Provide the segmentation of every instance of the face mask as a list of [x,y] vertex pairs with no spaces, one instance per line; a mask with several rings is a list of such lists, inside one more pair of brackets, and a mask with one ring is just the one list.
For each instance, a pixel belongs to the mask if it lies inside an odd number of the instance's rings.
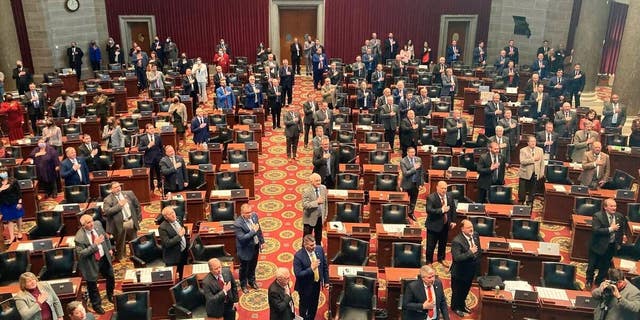
[[0,179],[4,180],[8,178],[8,174],[7,172],[3,172],[1,173],[0,174]]
[[43,148],[47,147],[46,146],[46,143],[38,143],[38,147]]

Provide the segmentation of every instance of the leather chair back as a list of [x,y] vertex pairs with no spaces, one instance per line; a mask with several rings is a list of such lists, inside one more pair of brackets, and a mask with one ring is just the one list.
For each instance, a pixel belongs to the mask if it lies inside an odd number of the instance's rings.
[[543,282],[543,286],[552,288],[563,289],[575,290],[575,286],[576,266],[568,264],[559,263],[553,262],[543,262],[542,278]]
[[162,259],[162,250],[156,241],[154,232],[149,233],[138,237],[130,241],[130,248],[132,252],[133,256],[137,257],[146,263],[149,263],[157,259]]
[[62,130],[63,128],[63,133],[64,135],[75,134],[81,134],[82,132],[81,127],[79,124],[75,123],[67,123],[69,124],[64,124]]
[[352,308],[366,310],[373,310],[373,299],[376,279],[365,277],[348,275],[344,277],[344,292],[343,299],[340,304],[340,308]]
[[473,153],[465,153],[458,156],[459,158],[459,166],[467,169],[471,171],[477,171],[477,169]]
[[141,154],[127,154],[123,155],[123,168],[125,169],[142,168],[143,166],[143,155]]
[[470,201],[469,200],[466,196],[466,185],[464,184],[448,184],[447,187],[447,192],[449,192],[452,196],[454,200],[454,201],[458,201],[458,203],[467,203]]
[[568,167],[561,165],[547,165],[545,168],[545,178],[548,183],[561,184],[570,184],[568,180]]
[[495,235],[495,218],[483,216],[470,216],[469,219],[474,226],[474,230],[481,236],[494,237]]
[[421,268],[421,251],[422,249],[421,244],[416,243],[400,242],[394,242],[392,245],[392,267],[403,268]]
[[576,197],[575,200],[574,210],[575,214],[587,216],[591,216],[595,213],[602,210],[603,206],[603,200],[598,198],[584,197]]
[[424,145],[437,145],[436,141],[433,138],[433,128],[428,128],[422,127],[420,130],[419,136],[420,142]]
[[381,173],[376,175],[375,182],[375,190],[382,191],[397,191],[398,187],[398,174]]
[[195,275],[185,278],[172,287],[170,289],[174,303],[175,305],[191,311],[205,304],[205,298],[201,290],[197,280]]
[[210,114],[208,115],[209,123],[212,125],[227,125],[226,116],[223,114]]
[[371,114],[360,113],[358,116],[358,125],[369,125],[373,124],[374,120],[374,116],[375,115]]
[[112,167],[114,162],[113,157],[113,152],[111,151],[102,151],[99,157],[99,161],[105,166],[109,168],[111,168]]
[[90,198],[89,195],[89,189],[90,191],[89,185],[76,185],[72,186],[65,186],[64,191],[64,198],[66,203],[84,203],[88,202]]
[[340,237],[340,250],[332,260],[333,264],[362,266],[366,264],[368,260],[369,250],[369,242],[362,240],[354,238],[344,237]]
[[59,279],[73,277],[76,268],[75,248],[56,248],[44,251],[43,250],[44,262],[44,266],[39,278],[42,280],[46,280]]
[[40,211],[36,213],[36,228],[31,230],[29,234],[30,239],[37,239],[58,236],[60,236],[59,231],[63,225],[62,211]]
[[209,164],[210,162],[209,157],[209,153],[208,151],[200,150],[193,150],[188,152],[189,158],[189,163],[190,165]]
[[383,224],[407,224],[407,218],[408,206],[404,205],[391,203],[382,204],[381,208],[382,212],[381,216],[381,220]]
[[36,179],[36,174],[35,165],[21,165],[13,167],[11,171],[13,176],[16,180],[32,180]]
[[11,297],[9,297],[9,298],[1,302],[0,303],[0,319],[9,320],[22,320],[22,317],[19,312],[16,305],[15,300]]
[[628,205],[627,216],[630,222],[640,222],[640,203],[629,203]]
[[383,134],[379,132],[371,131],[367,131],[369,132],[365,132],[365,143],[374,143],[383,142]]
[[158,105],[159,112],[168,112],[168,111],[170,107],[170,103],[168,102],[159,102]]
[[611,135],[607,135],[607,140],[606,138],[607,146],[627,146],[628,144],[628,136],[621,135],[619,134],[613,134]]
[[539,232],[539,222],[534,220],[526,219],[512,219],[512,223],[511,238],[513,239],[524,240],[539,241],[540,237]]
[[139,112],[144,112],[142,111],[149,112],[153,112],[154,110],[154,106],[153,108],[154,103],[153,101],[145,100],[140,100],[142,101],[137,101],[137,108]]
[[334,125],[336,125],[338,126],[345,123],[349,123],[349,116],[348,114],[338,113],[340,114],[335,114],[333,120]]
[[362,204],[358,203],[344,202],[336,202],[336,215],[334,220],[346,223],[358,223],[362,221]]
[[337,134],[337,142],[342,144],[343,143],[352,143],[354,142],[354,138],[355,136],[353,131],[347,130],[339,130]]
[[499,276],[503,281],[510,280],[517,280],[519,277],[520,261],[511,259],[502,258],[498,258],[488,257],[488,276]]
[[388,164],[390,161],[390,155],[389,151],[383,150],[375,150],[377,151],[373,151],[369,152],[369,163],[372,164]]
[[200,190],[207,185],[206,184],[206,183],[204,175],[199,169],[189,168],[191,169],[187,169],[188,179],[188,189],[191,190]]
[[488,198],[490,203],[507,204],[513,204],[512,197],[512,188],[500,185],[494,185],[490,187]]
[[357,174],[349,173],[338,173],[336,176],[337,183],[336,184],[336,189],[347,190],[358,190],[359,188],[359,177]]
[[104,200],[111,192],[110,188],[111,184],[112,183],[105,183],[99,185],[100,195],[101,199],[103,199]]
[[240,124],[245,125],[247,125],[257,123],[257,119],[256,115],[239,115],[239,120]]
[[30,251],[6,251],[0,253],[0,270],[3,270],[0,273],[0,285],[5,285],[17,281],[22,273],[29,271],[30,267]]
[[627,189],[625,190],[631,189],[634,180],[636,179],[631,175],[621,170],[616,169],[611,180],[606,183],[603,187],[605,189]]
[[149,291],[132,291],[115,295],[115,312],[119,315],[118,319],[147,319],[148,315],[151,311],[149,307]]
[[239,150],[235,149],[237,150],[228,150],[228,159],[229,163],[234,164],[235,164],[248,161],[248,155],[246,150]]
[[242,130],[240,131],[236,131],[235,141],[238,143],[250,142],[254,142],[255,140],[254,131]]
[[210,210],[209,221],[235,221],[235,205],[233,201],[215,201],[210,203]]
[[136,119],[129,117],[123,117],[121,118],[120,119],[120,123],[122,128],[128,131],[132,131],[137,133],[139,130],[138,119]]
[[431,169],[440,170],[446,170],[451,166],[452,162],[452,156],[450,155],[433,155],[432,158],[431,165]]

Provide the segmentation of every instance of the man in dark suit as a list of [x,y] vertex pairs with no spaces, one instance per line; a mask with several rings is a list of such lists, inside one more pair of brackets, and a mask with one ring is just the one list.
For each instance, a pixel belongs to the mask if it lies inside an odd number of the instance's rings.
[[415,207],[417,201],[419,190],[422,186],[424,182],[424,174],[422,166],[421,158],[415,156],[416,152],[415,147],[409,147],[407,150],[407,156],[403,158],[400,162],[402,173],[402,181],[401,186],[403,191],[407,192],[410,198],[410,205],[408,215],[412,220],[416,220],[414,213]]
[[196,78],[192,74],[192,69],[188,68],[190,69],[186,69],[186,72],[182,80],[182,95],[187,95],[192,97],[194,106],[198,106],[198,95],[197,82]]
[[443,287],[442,282],[436,277],[434,269],[430,265],[425,265],[420,268],[419,280],[410,283],[405,287],[402,305],[403,314],[401,319],[408,320],[441,319],[445,320],[449,319],[448,309]]
[[260,227],[258,216],[250,204],[246,203],[241,206],[240,216],[234,221],[234,226],[236,242],[237,256],[240,260],[240,265],[239,278],[242,291],[245,293],[249,292],[247,285],[257,290],[259,288],[256,282],[255,273],[259,256],[260,250],[265,243],[262,231]]
[[302,131],[302,119],[299,113],[293,110],[292,106],[288,104],[285,109],[284,119],[285,127],[285,132],[287,148],[287,154],[289,159],[297,159],[297,150],[299,139],[300,134]]
[[327,56],[320,47],[317,47],[315,52],[312,56],[313,70],[313,76],[314,88],[319,90],[322,83],[323,74],[327,70],[328,62]]
[[210,273],[202,280],[202,290],[205,297],[205,305],[207,317],[209,317],[226,320],[235,320],[238,303],[238,299],[237,286],[232,273],[227,267],[223,269],[220,260],[213,258],[208,261]]
[[505,108],[504,105],[500,99],[500,93],[495,93],[492,100],[487,103],[484,109],[485,123],[485,135],[489,137],[495,135],[495,128],[499,120],[503,118]]
[[519,123],[517,119],[512,118],[512,112],[510,109],[506,109],[504,114],[504,118],[499,121],[498,125],[503,127],[505,136],[507,136],[512,147],[516,147],[520,139],[520,128]]
[[82,61],[83,55],[83,51],[78,47],[76,42],[71,42],[71,46],[67,50],[67,55],[68,59],[69,67],[75,70],[77,78],[79,81],[81,78]]
[[419,141],[419,137],[420,127],[415,118],[415,113],[412,109],[407,112],[407,117],[401,120],[400,125],[400,143],[403,157],[407,156],[407,149],[411,147],[416,148]]
[[497,74],[502,74],[503,70],[507,67],[509,59],[507,58],[505,50],[501,50],[499,55],[494,65]]
[[458,109],[453,109],[453,117],[450,117],[445,120],[445,127],[446,131],[445,142],[447,146],[454,147],[459,147],[463,145],[466,140],[467,136],[467,128],[466,121],[461,118],[461,111]]
[[294,74],[296,74],[300,75],[300,71],[301,67],[300,66],[302,54],[304,49],[302,45],[299,43],[298,38],[294,38],[293,42],[290,47],[291,56],[293,71]]
[[534,100],[530,98],[532,94],[536,90],[539,84],[541,84],[540,78],[539,74],[535,73],[534,73],[530,75],[532,76],[531,77],[527,82],[524,89],[525,96],[524,99],[527,100]]
[[165,155],[159,162],[160,169],[164,182],[164,192],[179,192],[188,186],[188,175],[185,162],[183,158],[175,153],[173,146],[169,145],[165,147]]
[[544,79],[547,77],[548,73],[548,62],[545,57],[547,55],[545,54],[538,53],[536,60],[532,63],[531,70],[536,74],[538,74],[540,79]]
[[186,230],[177,219],[176,214],[172,206],[168,206],[162,209],[162,215],[164,219],[158,228],[158,232],[160,237],[162,248],[163,260],[167,266],[176,266],[180,281],[183,277],[183,268],[187,261],[188,251],[188,244],[185,235],[187,231]]
[[503,157],[508,165],[510,162],[510,157],[512,145],[509,137],[505,136],[504,133],[505,131],[503,127],[498,125],[496,128],[496,136],[489,137],[489,141],[498,143],[500,149],[500,153]]
[[110,188],[111,193],[104,199],[103,206],[103,211],[106,218],[106,230],[114,237],[116,246],[117,254],[116,259],[120,261],[124,257],[126,242],[134,239],[139,228],[139,224],[141,220],[141,211],[139,202],[133,191],[123,191],[119,182],[112,182]]
[[612,94],[610,101],[604,103],[603,109],[603,113],[602,128],[617,128],[621,129],[624,125],[626,121],[626,108],[619,100],[619,94]]
[[263,100],[261,84],[257,84],[256,81],[255,76],[251,75],[249,78],[249,83],[246,84],[244,88],[245,100],[244,109],[250,109],[261,108]]
[[576,112],[571,110],[571,104],[568,102],[563,102],[561,110],[555,113],[554,118],[554,126],[556,129],[556,131],[560,137],[570,137],[574,134],[577,129],[577,116]]
[[288,60],[284,59],[282,62],[282,65],[279,71],[280,80],[280,84],[282,89],[283,95],[281,100],[283,104],[291,105],[292,101],[292,92],[294,84],[295,71],[289,64]]
[[462,48],[459,47],[456,40],[452,40],[450,45],[446,49],[446,61],[448,65],[452,65],[452,63],[457,62],[461,60]]
[[270,313],[270,320],[294,320],[295,316],[295,310],[290,283],[290,274],[287,268],[279,267],[276,272],[275,279],[269,287],[268,290],[268,297]]
[[481,155],[477,164],[477,170],[479,174],[478,183],[477,183],[479,191],[479,198],[478,202],[482,203],[487,202],[487,198],[489,190],[492,185],[503,185],[504,181],[506,160],[501,154],[499,145],[495,142],[491,142],[489,145],[489,152]]
[[472,65],[475,66],[485,66],[486,64],[486,51],[484,47],[484,41],[480,41],[477,47],[474,48],[473,53],[473,58]]
[[106,169],[106,165],[101,161],[100,157],[101,153],[101,149],[100,144],[96,142],[92,142],[91,136],[88,134],[83,134],[83,143],[78,148],[78,155],[84,158],[87,164],[89,172]]
[[447,192],[447,183],[444,181],[439,181],[436,186],[436,192],[432,193],[427,197],[426,204],[426,209],[427,217],[425,221],[427,232],[426,263],[430,265],[433,261],[433,254],[437,244],[438,247],[438,254],[437,261],[448,267],[450,264],[445,259],[447,238],[449,228],[453,229],[456,224],[456,205],[452,195]]
[[276,78],[274,78],[268,88],[267,95],[268,93],[268,102],[272,117],[272,129],[281,128],[280,123],[281,111],[283,103],[283,99],[282,95],[283,89],[279,84],[279,80]]
[[45,101],[44,94],[37,91],[35,83],[30,83],[28,87],[29,90],[24,94],[24,100],[23,104],[27,106],[28,113],[31,124],[32,131],[34,135],[37,133],[37,121],[44,118],[45,110],[47,106]]
[[507,67],[503,69],[502,76],[506,87],[515,87],[515,88],[519,87],[519,74],[517,70],[513,61],[509,60]]
[[555,159],[558,139],[558,134],[554,132],[554,126],[552,122],[546,122],[544,131],[537,132],[536,135],[537,146],[543,149],[546,159],[551,159],[551,160]]
[[457,77],[453,73],[453,69],[447,68],[445,74],[441,77],[442,81],[442,87],[440,95],[442,97],[448,96],[450,100],[450,110],[453,110],[455,96],[458,89],[458,84]]
[[406,94],[404,97],[400,96],[400,98],[397,104],[398,106],[399,120],[402,121],[402,120],[407,118],[407,114],[409,110],[414,110],[415,108],[416,102],[414,98],[413,91],[411,90],[406,90]]
[[551,97],[557,98],[561,96],[565,96],[567,82],[563,75],[563,70],[559,68],[556,72],[556,75],[551,77],[548,84],[548,89]]
[[13,69],[12,77],[16,82],[16,87],[20,95],[24,95],[29,88],[29,84],[33,82],[33,78],[31,73],[29,72],[28,68],[24,67],[21,60],[16,60],[16,68]]
[[314,119],[314,125],[317,129],[317,127],[323,127],[324,135],[331,136],[332,129],[333,123],[333,116],[332,111],[328,109],[328,103],[323,101],[320,105],[320,109],[315,112],[313,117]]
[[438,83],[442,84],[442,79],[445,75],[446,74],[446,70],[449,66],[446,62],[445,57],[440,57],[438,61],[438,64],[435,65],[432,71],[433,75],[434,73],[434,78],[433,83],[438,84]]
[[595,285],[600,285],[606,276],[607,272],[612,265],[611,261],[613,257],[622,244],[627,242],[627,235],[629,230],[627,226],[627,220],[624,215],[616,211],[617,207],[616,201],[612,198],[604,199],[604,209],[594,214],[592,221],[592,235],[589,250],[588,267],[586,273],[586,288],[590,290],[593,283],[596,268],[599,272],[595,280]]
[[580,97],[585,85],[586,77],[585,73],[581,69],[581,64],[577,63],[574,67],[572,74],[568,75],[571,79],[568,90],[567,89],[568,95],[568,100],[570,101],[573,99],[575,99],[574,107],[580,107]]
[[78,268],[83,278],[87,284],[88,295],[94,311],[99,314],[104,314],[105,312],[101,305],[101,299],[97,284],[99,272],[106,279],[106,288],[107,300],[112,303],[114,302],[113,297],[115,282],[112,263],[112,257],[113,253],[110,242],[106,233],[99,221],[94,221],[91,215],[85,214],[80,219],[81,228],[77,231],[74,238],[76,255],[78,260]]
[[548,93],[544,92],[544,85],[541,83],[539,83],[532,93],[530,98],[535,102],[531,107],[530,117],[537,120],[539,125],[542,125],[546,122],[552,119],[554,110],[553,101]]
[[315,136],[314,123],[314,114],[319,108],[318,104],[315,101],[315,97],[313,93],[307,93],[307,101],[303,103],[304,117],[303,124],[304,122],[304,145],[307,149],[309,146],[309,132],[312,136],[312,140]]
[[204,109],[198,108],[196,111],[196,117],[193,118],[191,122],[191,131],[193,134],[193,140],[195,144],[200,144],[208,142],[210,136],[209,125],[209,121],[208,117],[206,117]]
[[65,181],[65,186],[84,185],[89,185],[89,173],[87,164],[83,158],[76,156],[76,152],[75,148],[71,147],[66,147],[65,152],[67,158],[61,162],[60,169],[60,174]]
[[394,145],[395,139],[395,133],[397,129],[398,125],[398,106],[393,103],[393,96],[388,96],[385,100],[385,104],[378,106],[378,116],[380,121],[384,128],[384,133],[385,141],[389,143],[392,149]]
[[385,64],[387,60],[394,59],[395,59],[395,57],[399,52],[399,45],[395,38],[394,37],[393,33],[389,33],[388,38],[383,41],[383,50],[384,48],[382,64]]
[[338,173],[339,162],[338,155],[330,146],[329,138],[325,137],[321,142],[321,148],[317,150],[314,150],[313,157],[313,172],[319,174],[322,178],[322,183],[328,188],[332,189],[335,185],[336,174]]
[[509,40],[508,45],[504,47],[504,49],[506,53],[509,60],[514,62],[515,66],[519,64],[519,52],[518,48],[514,45],[514,40]]
[[306,235],[303,239],[303,247],[295,253],[293,265],[295,278],[296,276],[295,289],[299,295],[299,312],[301,317],[305,320],[315,320],[321,286],[328,290],[329,284],[328,265],[324,251],[322,247],[316,244],[313,235]]
[[157,187],[160,187],[162,182],[160,181],[161,177],[159,162],[163,155],[163,150],[162,141],[160,135],[156,134],[154,125],[151,123],[146,124],[146,133],[140,136],[138,146],[138,151],[144,152],[144,163],[146,167],[150,168],[150,186],[153,191],[155,187],[154,180],[157,184]]
[[383,69],[383,65],[379,63],[376,67],[376,70],[372,72],[371,77],[372,90],[374,93],[376,97],[378,97],[382,95],[385,88],[385,83],[386,75]]
[[480,239],[477,233],[474,232],[473,224],[466,219],[461,222],[461,232],[451,241],[451,250],[453,261],[451,269],[451,285],[452,291],[451,308],[456,314],[462,318],[471,311],[465,306],[465,301],[471,286],[473,280],[479,271],[480,267],[481,256]]

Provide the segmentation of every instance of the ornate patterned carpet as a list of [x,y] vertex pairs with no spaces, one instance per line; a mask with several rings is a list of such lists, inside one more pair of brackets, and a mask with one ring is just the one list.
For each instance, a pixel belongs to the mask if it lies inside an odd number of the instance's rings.
[[[269,315],[267,296],[267,288],[274,280],[275,272],[278,267],[286,267],[292,269],[293,254],[301,247],[302,230],[301,213],[301,193],[312,168],[311,160],[312,152],[300,146],[297,161],[287,161],[285,139],[282,129],[272,130],[270,120],[269,124],[265,125],[266,137],[263,138],[264,152],[259,158],[259,174],[255,176],[256,199],[253,203],[259,214],[266,241],[265,249],[260,255],[257,273],[257,279],[261,288],[240,296],[240,308],[237,319],[266,319]],[[564,262],[569,261],[570,231],[567,227],[543,224],[541,231],[545,241],[559,243]],[[311,77],[297,77],[294,93],[294,106],[300,107],[305,94],[313,90]],[[141,228],[146,229],[154,225],[152,219],[160,210],[158,194],[151,204],[144,206],[144,221]],[[421,190],[416,214],[418,218],[417,226],[424,226],[425,212],[425,198],[429,190]],[[448,270],[439,264],[434,264],[439,277],[443,280],[447,299],[450,300],[451,292],[449,287],[450,277]],[[467,300],[467,305],[476,311],[466,319],[477,319],[478,295],[477,288],[473,288]],[[320,305],[317,319],[328,319],[327,304],[328,292],[322,291]],[[386,305],[386,282],[383,274],[380,280],[379,301],[378,305],[382,307]],[[130,261],[115,264],[116,278],[122,280],[125,269],[134,267]],[[517,189],[517,168],[511,168],[508,173],[507,184]],[[375,266],[376,246],[376,237],[372,235],[370,264]],[[541,212],[543,198],[538,198],[534,205],[534,217],[538,218]],[[586,264],[577,264],[579,281],[584,282]],[[109,319],[113,306],[104,299],[103,306],[108,312],[99,319]],[[190,139],[186,146],[179,149],[183,156],[193,144]],[[392,162],[396,163],[400,160],[399,152],[395,152]],[[42,203],[46,206],[55,206],[56,200]],[[136,101],[130,101],[130,108],[134,107]],[[459,319],[456,315],[451,313],[452,319]],[[451,259],[448,247],[447,260]],[[102,296],[106,294],[102,285]],[[209,96],[209,107],[212,100]]]

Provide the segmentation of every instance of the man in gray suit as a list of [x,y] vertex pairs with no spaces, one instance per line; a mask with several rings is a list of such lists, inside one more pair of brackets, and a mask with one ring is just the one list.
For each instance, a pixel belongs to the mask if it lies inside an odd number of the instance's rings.
[[113,297],[115,282],[112,263],[112,259],[113,251],[104,229],[99,221],[94,221],[91,215],[85,214],[79,219],[82,227],[77,232],[75,236],[75,249],[78,260],[78,268],[82,276],[87,283],[88,294],[95,313],[104,314],[105,312],[101,305],[101,298],[98,289],[97,283],[99,271],[106,280],[107,301],[114,303]]
[[583,159],[586,152],[591,149],[593,142],[600,141],[599,134],[598,132],[592,130],[593,126],[592,122],[587,119],[584,123],[584,130],[577,131],[573,137],[572,143],[574,146],[573,153],[571,154],[571,158],[572,162],[581,163]]
[[[603,320],[629,320],[638,319],[640,312],[640,290],[624,278],[624,272],[618,269],[612,268],[608,270],[608,282],[602,282],[599,287],[595,288],[592,292],[592,297],[601,302],[595,310],[594,319]],[[608,286],[613,295],[607,298],[603,292]]]
[[561,110],[555,113],[554,120],[554,126],[556,129],[556,131],[560,137],[568,137],[572,135],[576,131],[577,127],[577,116],[576,112],[571,110],[571,104],[568,102],[563,102]]
[[385,141],[389,143],[392,149],[394,148],[395,133],[398,127],[398,106],[394,104],[394,100],[393,96],[386,96],[385,103],[384,105],[378,105],[378,117],[380,121],[384,128],[384,135]]
[[294,111],[291,104],[287,104],[285,108],[284,120],[285,126],[285,132],[287,147],[287,155],[289,159],[296,159],[297,155],[297,150],[300,134],[302,131],[302,118],[300,114]]
[[509,138],[509,141],[513,147],[518,145],[520,134],[520,127],[517,119],[512,117],[512,111],[509,109],[505,109],[504,118],[499,120],[498,123],[499,126],[503,127],[505,135]]
[[626,108],[623,104],[619,102],[619,97],[617,94],[613,94],[609,102],[605,102],[603,109],[603,114],[602,127],[605,128],[611,127],[616,128],[622,128],[626,121]]
[[312,173],[309,178],[310,185],[305,190],[302,195],[303,217],[303,236],[313,232],[316,243],[321,243],[322,237],[322,224],[326,221],[328,212],[327,189],[324,185],[321,184],[321,179],[320,175],[316,173]]
[[447,118],[445,121],[445,127],[446,131],[445,142],[447,146],[454,147],[458,147],[463,145],[466,140],[467,134],[467,128],[466,121],[461,118],[461,113],[459,109],[453,109],[453,117]]
[[159,162],[161,173],[164,179],[164,183],[162,184],[165,192],[179,192],[188,186],[188,173],[184,159],[180,156],[176,155],[174,148],[170,145],[165,147],[165,155]]
[[414,212],[420,187],[422,186],[424,182],[421,158],[415,156],[416,152],[415,147],[409,147],[407,150],[407,156],[400,161],[400,165],[402,172],[402,179],[401,186],[403,191],[407,192],[410,198],[410,205],[408,214],[409,218],[415,221],[416,220]]
[[592,144],[592,150],[585,153],[582,163],[583,172],[579,175],[579,180],[582,185],[588,186],[592,189],[597,189],[603,186],[607,182],[610,175],[610,170],[611,168],[609,156],[603,152],[601,152],[602,148],[601,142],[597,141]]
[[[537,181],[544,176],[544,152],[542,148],[536,146],[537,141],[535,137],[531,135],[528,138],[526,147],[521,148],[519,154],[520,166],[518,174],[519,178],[519,203],[526,204],[528,200],[532,205]],[[527,198],[527,194],[530,196]]]
[[110,194],[104,199],[103,206],[103,210],[106,217],[107,231],[114,236],[116,244],[116,260],[121,260],[124,256],[126,242],[134,239],[139,228],[139,223],[141,220],[141,213],[139,201],[132,191],[123,191],[119,182],[112,182],[110,188]]
[[319,149],[321,148],[322,140],[322,139],[326,137],[324,134],[324,128],[320,126],[316,126],[318,127],[315,127],[315,135],[312,140],[312,149],[314,152]]
[[314,113],[314,123],[315,127],[322,127],[324,130],[324,134],[330,136],[332,128],[333,120],[333,116],[332,111],[328,109],[328,102],[322,102],[320,109]]
[[489,138],[489,142],[497,142],[500,149],[500,152],[506,161],[508,165],[510,162],[511,142],[508,137],[504,135],[504,128],[498,125],[495,129],[496,135]]

